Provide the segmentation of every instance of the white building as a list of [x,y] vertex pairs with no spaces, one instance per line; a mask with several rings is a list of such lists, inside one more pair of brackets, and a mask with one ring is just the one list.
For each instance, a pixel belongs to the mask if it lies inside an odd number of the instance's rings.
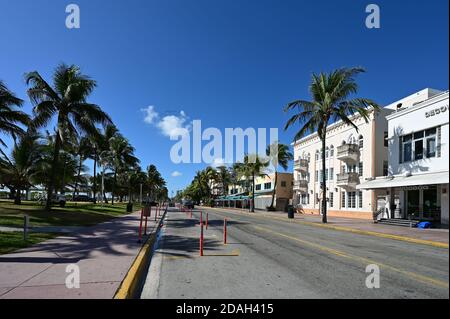
[[309,135],[294,143],[294,203],[299,211],[306,214],[319,214],[322,203],[321,177],[324,173],[327,180],[326,187],[327,195],[328,215],[333,216],[372,219],[376,208],[376,202],[377,196],[385,195],[385,191],[359,190],[355,187],[366,179],[388,174],[388,146],[386,140],[388,129],[386,116],[395,110],[391,108],[385,108],[378,112],[370,110],[368,123],[358,114],[352,117],[353,122],[357,125],[358,130],[340,121],[328,126],[325,156],[326,156],[326,170],[322,173],[322,162],[321,158],[322,145],[317,133]]
[[378,208],[381,214],[378,218],[387,218],[425,220],[437,222],[448,226],[449,145],[449,92],[441,92],[434,90],[426,89],[393,104],[389,107],[395,107],[396,111],[387,117],[389,130],[389,176],[370,179],[356,187],[360,190],[385,191],[387,196],[378,200]]

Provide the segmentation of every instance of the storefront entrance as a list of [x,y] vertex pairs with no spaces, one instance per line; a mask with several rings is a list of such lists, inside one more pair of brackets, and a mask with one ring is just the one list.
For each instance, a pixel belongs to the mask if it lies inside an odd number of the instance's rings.
[[440,221],[441,213],[440,196],[438,196],[440,193],[440,186],[430,185],[431,186],[411,187],[404,188],[405,200],[406,216],[413,219],[435,221]]

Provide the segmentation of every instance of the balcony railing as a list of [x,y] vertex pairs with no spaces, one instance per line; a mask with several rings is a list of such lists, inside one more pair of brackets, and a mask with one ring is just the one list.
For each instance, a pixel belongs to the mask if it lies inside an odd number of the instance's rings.
[[349,173],[337,174],[337,186],[345,188],[355,188],[360,182],[359,174],[357,173],[351,172]]
[[308,188],[308,181],[306,180],[298,180],[294,182],[294,190],[297,191],[303,192],[307,192]]
[[295,161],[294,162],[294,169],[298,171],[307,171],[308,169],[309,164],[308,160],[304,159],[300,159]]
[[337,149],[337,158],[345,162],[358,162],[360,157],[360,152],[359,145],[355,144],[346,144],[339,146]]

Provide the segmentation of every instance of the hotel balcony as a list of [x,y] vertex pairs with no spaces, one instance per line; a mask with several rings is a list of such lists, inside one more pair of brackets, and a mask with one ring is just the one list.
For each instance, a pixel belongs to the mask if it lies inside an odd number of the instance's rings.
[[301,159],[294,161],[294,170],[299,171],[305,171],[305,173],[308,169],[309,164],[308,160],[304,159]]
[[294,191],[297,191],[302,193],[306,193],[308,189],[308,181],[306,180],[298,180],[294,182],[294,188],[293,186]]
[[360,154],[359,146],[356,144],[346,144],[339,146],[337,149],[337,159],[341,160],[342,161],[350,163],[354,163],[359,162]]
[[359,175],[360,174],[352,172],[350,173],[337,174],[337,181],[336,185],[339,187],[352,189],[356,188],[357,185],[360,184],[360,180]]

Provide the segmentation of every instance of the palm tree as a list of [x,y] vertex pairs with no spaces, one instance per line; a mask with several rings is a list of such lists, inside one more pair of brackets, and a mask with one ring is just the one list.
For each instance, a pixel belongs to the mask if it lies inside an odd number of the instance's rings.
[[97,123],[105,126],[112,123],[110,117],[97,105],[88,103],[87,99],[96,86],[96,82],[80,72],[80,69],[75,65],[68,66],[64,64],[60,64],[56,69],[53,76],[53,87],[50,86],[41,76],[37,71],[31,72],[26,75],[26,82],[30,87],[28,90],[28,94],[34,106],[33,112],[35,117],[33,121],[35,126],[38,127],[46,125],[53,117],[57,118],[55,143],[51,170],[51,175],[48,189],[46,209],[51,209],[51,199],[54,190],[56,175],[56,170],[59,160],[59,153],[66,136],[77,136],[79,132],[87,135],[95,133]]
[[[77,177],[75,181],[75,185],[73,190],[72,199],[74,200],[75,196],[78,192],[78,185],[81,175],[83,167],[83,164],[86,159],[93,157],[94,149],[90,138],[85,136],[83,136],[77,140],[77,145],[75,145],[75,151],[79,161],[78,166]],[[95,166],[97,164],[94,164],[94,168]],[[95,198],[95,194],[94,192],[94,196]],[[94,174],[95,176],[95,171]]]
[[35,131],[30,130],[21,138],[19,142],[15,144],[10,157],[6,156],[7,155],[0,156],[0,174],[3,180],[7,181],[7,185],[14,188],[15,192],[15,205],[21,205],[21,190],[27,190],[33,185],[33,181],[39,173],[38,169],[39,163],[43,160],[42,156],[43,146],[39,141],[40,137]]
[[[353,115],[358,114],[367,122],[369,121],[371,107],[377,112],[380,108],[376,103],[369,99],[351,97],[358,92],[358,85],[355,78],[358,74],[365,72],[363,68],[344,68],[333,71],[330,74],[322,73],[318,75],[313,74],[310,87],[311,101],[297,100],[290,103],[285,107],[284,112],[294,109],[298,109],[298,113],[292,116],[285,126],[285,130],[299,122],[301,128],[296,134],[294,139],[297,140],[307,135],[316,132],[322,143],[322,169],[324,173],[326,169],[325,154],[327,131],[327,126],[331,123],[339,120],[352,127],[358,131],[358,127],[353,121]],[[322,193],[322,215],[323,223],[327,223],[327,209],[326,178],[323,172],[321,185]]]
[[[29,116],[25,113],[21,111],[17,110],[17,108],[22,107],[23,101],[15,96],[12,92],[10,92],[4,83],[0,80],[0,133],[4,133],[13,137],[25,134],[24,131],[18,124],[29,125]],[[6,146],[5,142],[0,138],[0,146]]]
[[221,166],[217,168],[217,177],[222,186],[222,195],[225,196],[226,196],[226,190],[228,189],[228,185],[231,183],[232,179],[231,174],[229,170],[226,166]]
[[266,175],[264,171],[268,167],[269,163],[258,156],[254,154],[245,155],[242,169],[243,169],[242,173],[247,176],[251,176],[252,182],[252,199],[251,212],[254,212],[255,200],[255,180],[257,176],[262,176]]
[[[106,126],[102,132],[97,134],[93,136],[94,138],[94,176],[96,176],[96,169],[97,163],[100,164],[101,170],[102,170],[101,175],[102,195],[103,201],[107,203],[105,188],[105,176],[108,165],[112,162],[111,157],[111,147],[110,142],[113,137],[120,135],[118,130],[115,125],[110,124]],[[94,192],[96,192],[97,179],[94,177],[93,184]]]
[[164,183],[165,185],[165,182],[162,177],[160,173],[157,169],[155,165],[149,165],[147,168],[147,184],[148,196],[149,196],[151,200],[155,200],[155,194],[158,188],[159,187]]
[[266,153],[272,166],[274,167],[275,173],[274,189],[272,195],[271,205],[269,206],[269,210],[274,210],[274,203],[278,180],[278,172],[277,167],[280,166],[286,171],[288,168],[289,161],[293,161],[294,157],[288,145],[279,143],[280,142],[275,142],[267,146]]
[[110,167],[114,173],[113,181],[112,198],[112,203],[114,206],[114,198],[115,192],[117,185],[117,175],[128,170],[130,167],[134,167],[140,162],[134,155],[135,148],[130,144],[128,140],[119,134],[110,139]]

